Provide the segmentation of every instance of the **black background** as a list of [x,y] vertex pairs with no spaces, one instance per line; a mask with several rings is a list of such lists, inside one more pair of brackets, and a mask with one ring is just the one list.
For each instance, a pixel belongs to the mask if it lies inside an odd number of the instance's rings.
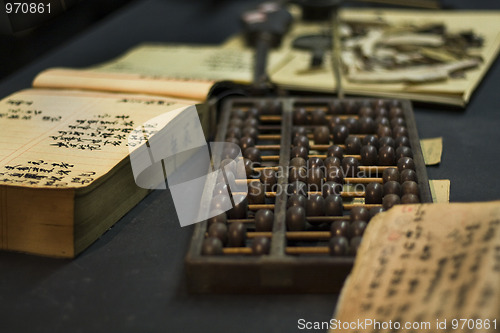
[[[87,250],[74,260],[59,260],[13,253],[0,253],[0,332],[296,332],[299,317],[309,321],[328,321],[334,310],[338,295],[189,295],[184,284],[183,260],[193,228],[179,228],[169,190],[152,193]],[[30,86],[35,75],[44,69],[56,66],[83,67],[109,60],[141,42],[156,41],[187,43],[219,43],[239,30],[238,13],[255,6],[259,1],[206,1],[153,0],[128,2],[111,13],[80,23],[76,11],[72,20],[64,19],[49,23],[45,34],[38,32],[50,45],[38,46],[39,39],[27,40],[21,49],[1,47],[2,69],[28,64],[0,81],[0,98]],[[416,105],[415,112],[420,138],[443,136],[444,150],[441,165],[428,168],[429,179],[451,179],[451,201],[483,201],[500,199],[498,175],[500,131],[500,100],[498,96],[500,81],[500,67],[497,59],[465,110],[434,106]],[[500,3],[484,0],[450,0],[441,2],[447,7],[467,9],[500,9]],[[62,37],[57,31],[71,30],[71,24],[82,26]],[[24,63],[16,63],[15,56],[23,53]],[[88,19],[88,13],[83,9],[82,20]],[[24,37],[8,37],[12,41]]]

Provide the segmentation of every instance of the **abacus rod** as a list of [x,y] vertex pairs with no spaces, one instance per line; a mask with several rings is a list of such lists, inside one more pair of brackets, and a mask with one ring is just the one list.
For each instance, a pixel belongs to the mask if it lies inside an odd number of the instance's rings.
[[[329,247],[325,246],[319,247],[286,247],[284,251],[288,254],[329,254],[330,252]],[[252,249],[248,247],[226,247],[222,249],[224,254],[252,254]]]
[[[350,210],[354,207],[364,207],[369,209],[371,208],[382,207],[382,204],[343,204],[343,209],[346,210]],[[253,210],[268,209],[274,209],[275,204],[249,204],[248,207],[249,210]]]

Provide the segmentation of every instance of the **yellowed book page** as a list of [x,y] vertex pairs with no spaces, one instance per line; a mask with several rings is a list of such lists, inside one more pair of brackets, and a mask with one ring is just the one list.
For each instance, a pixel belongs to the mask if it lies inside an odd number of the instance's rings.
[[100,178],[129,155],[128,136],[135,128],[150,119],[167,112],[172,112],[196,103],[190,100],[145,96],[57,90],[31,89],[15,93],[0,101],[0,182],[0,186],[17,186],[59,188],[78,188],[87,186]]
[[[416,100],[458,105],[464,105],[469,99],[472,92],[496,58],[500,48],[500,11],[434,11],[402,10],[342,9],[341,18],[345,20],[367,21],[371,22],[380,18],[391,24],[416,22],[414,24],[444,23],[450,32],[457,32],[471,30],[484,38],[484,46],[473,53],[480,56],[485,60],[477,68],[466,70],[464,78],[456,78],[437,82],[417,84],[395,83],[357,83],[348,81],[344,75],[342,84],[346,92],[370,95],[377,95],[381,93],[385,96],[399,96]],[[330,29],[328,24],[314,25],[297,22],[294,26],[289,36],[285,39],[283,47],[290,50],[291,60],[284,66],[273,74],[272,79],[277,84],[295,89],[315,91],[336,91],[336,86],[332,69],[330,52],[325,52],[323,68],[313,70],[309,68],[311,53],[307,51],[293,50],[291,44],[297,36],[322,33]],[[235,38],[225,42],[226,47],[233,48],[240,46]]]
[[342,290],[334,319],[329,324],[330,332],[339,332],[339,325],[351,326],[341,332],[497,332],[500,324],[500,218],[500,201],[484,203],[469,203],[406,205],[396,206],[372,219],[366,230],[352,271]]
[[[223,49],[217,46],[195,46],[160,44],[143,44],[136,47],[114,60],[85,69],[67,69],[61,68],[49,69],[39,74],[33,82],[33,87],[48,88],[61,88],[138,93],[196,99],[201,101],[205,99],[209,90],[215,81],[228,80],[244,83],[251,83],[253,72],[253,52],[249,50],[242,50]],[[273,68],[279,67],[286,58],[284,54],[276,54],[269,59],[268,69],[272,74]]]

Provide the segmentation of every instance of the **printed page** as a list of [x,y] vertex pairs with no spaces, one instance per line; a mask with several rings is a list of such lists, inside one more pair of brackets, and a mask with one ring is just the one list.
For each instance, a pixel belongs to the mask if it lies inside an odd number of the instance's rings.
[[18,92],[0,101],[0,182],[0,186],[14,186],[75,188],[87,186],[107,173],[129,155],[128,136],[136,128],[148,120],[165,113],[175,111],[196,103],[195,101],[139,95],[130,95],[34,89]]
[[396,206],[387,212],[377,215],[368,225],[352,271],[343,288],[334,318],[329,323],[330,332],[359,332],[497,332],[500,324],[500,216],[500,201],[485,203],[428,204]]

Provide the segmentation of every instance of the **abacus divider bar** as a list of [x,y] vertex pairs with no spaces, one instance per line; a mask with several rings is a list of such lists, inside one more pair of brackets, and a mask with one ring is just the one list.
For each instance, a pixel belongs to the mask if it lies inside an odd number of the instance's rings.
[[[379,183],[383,183],[383,178],[376,177],[368,178],[359,178],[345,177],[343,181],[347,184],[360,184]],[[260,179],[238,179],[234,181],[237,183],[235,184],[241,184],[255,182],[260,182]]]
[[[271,209],[271,210],[275,209],[275,205],[273,204],[249,204],[247,209],[254,211],[262,209]],[[378,207],[382,207],[382,205],[380,204],[343,204],[343,209],[346,210],[350,210],[354,207],[359,206],[369,208],[367,209]]]
[[[308,221],[317,222],[332,222],[340,220],[349,220],[350,218],[348,215],[346,216],[341,215],[343,216],[306,216],[306,220]],[[245,219],[228,219],[227,222],[230,223],[240,222],[241,223],[255,223],[255,219],[251,218],[247,218]]]
[[[292,240],[327,240],[332,237],[330,231],[287,231],[286,234],[287,239]],[[247,238],[264,237],[268,237],[268,238],[272,237],[272,232],[247,232]]]
[[[284,247],[285,253],[288,254],[330,254],[329,247],[325,246],[319,246],[317,247]],[[223,250],[223,254],[227,255],[236,254],[241,254],[248,255],[252,254],[252,249],[249,247],[224,247]]]
[[[279,165],[283,167],[284,171],[279,176],[277,180],[278,186],[284,189],[288,182],[288,167],[290,158],[291,142],[290,143],[292,124],[292,119],[293,101],[289,99],[282,99],[282,109],[281,132],[280,144],[281,148],[280,153]],[[286,215],[286,204],[287,196],[286,191],[282,191],[282,193],[276,197],[275,202],[273,233],[271,241],[270,255],[277,257],[283,257],[287,254],[285,253],[286,241],[286,225],[285,221]]]
[[[268,144],[270,145],[255,145],[255,149],[256,148],[260,150],[279,150],[281,149],[281,145],[274,145]],[[313,150],[326,151],[332,145],[326,144],[319,145],[313,144],[311,146],[310,144],[310,149]],[[336,146],[339,146],[344,149],[347,147],[343,144],[340,144]]]
[[[341,197],[345,198],[349,198],[364,197],[366,192],[362,191],[350,191],[346,192],[342,191],[339,193]],[[280,193],[276,192],[265,192],[265,196],[269,198],[271,198],[279,196],[281,192]],[[322,195],[324,194],[320,191],[308,191],[307,194],[310,195],[316,194],[317,195]],[[247,193],[243,192],[232,192],[233,195],[244,195]]]

